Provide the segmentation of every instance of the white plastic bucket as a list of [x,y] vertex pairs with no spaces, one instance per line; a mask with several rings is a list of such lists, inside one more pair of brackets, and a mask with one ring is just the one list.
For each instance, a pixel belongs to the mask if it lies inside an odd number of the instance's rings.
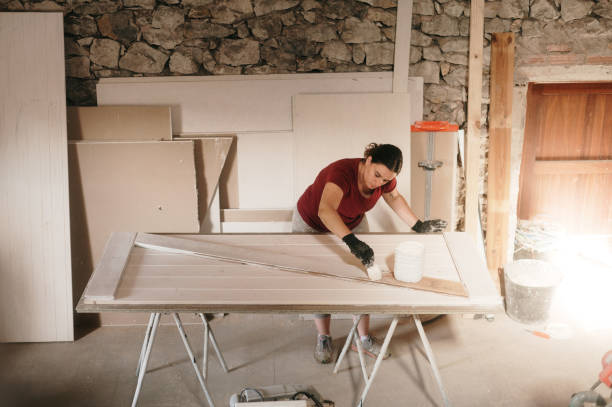
[[521,323],[540,323],[548,320],[550,308],[556,288],[562,280],[562,274],[549,263],[540,260],[528,259],[522,259],[508,264],[504,268],[504,280],[506,312],[510,317]]
[[394,275],[396,280],[407,282],[416,282],[420,281],[423,275],[424,263],[424,255],[425,247],[422,243],[414,241],[407,241],[402,243],[395,248]]

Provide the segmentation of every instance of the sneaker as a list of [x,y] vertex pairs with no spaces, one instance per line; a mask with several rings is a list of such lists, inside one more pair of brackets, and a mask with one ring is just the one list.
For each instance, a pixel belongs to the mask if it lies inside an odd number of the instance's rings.
[[331,336],[327,335],[318,335],[316,344],[314,352],[314,357],[316,361],[322,364],[326,364],[331,362],[332,356],[332,340]]
[[[361,343],[364,354],[365,354],[373,358],[377,358],[381,351],[382,345],[378,339],[368,334],[368,337],[364,340],[358,339]],[[351,349],[356,352],[358,352],[358,348],[354,342],[351,346]],[[383,359],[387,359],[391,354],[387,348],[387,352],[383,355]]]

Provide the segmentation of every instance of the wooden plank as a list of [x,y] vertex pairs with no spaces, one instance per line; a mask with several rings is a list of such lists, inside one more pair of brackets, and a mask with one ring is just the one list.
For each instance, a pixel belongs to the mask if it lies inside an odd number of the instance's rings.
[[562,175],[585,174],[612,174],[612,160],[536,160],[533,166],[533,175]]
[[102,106],[76,107],[67,107],[68,139],[75,140],[114,141],[147,140],[172,140],[170,106]]
[[106,245],[100,261],[96,267],[90,280],[84,292],[84,296],[90,299],[113,299],[129,257],[131,251],[136,237],[136,233],[128,232],[113,232]]
[[[404,113],[410,110],[411,96],[403,93],[391,94],[370,94],[298,95],[294,97],[294,193],[295,201],[314,180],[319,171],[332,162],[343,158],[362,157],[365,148],[370,142],[394,144],[403,151],[404,165],[397,178],[399,191],[409,200],[410,196],[410,167],[409,163],[410,151],[410,118]],[[405,224],[382,200],[367,215],[371,232],[386,232],[411,231],[410,226]]]
[[68,155],[69,159],[73,277],[74,291],[77,296],[82,292],[95,266],[100,261],[106,242],[113,231],[143,230],[162,233],[178,232],[195,233],[200,231],[194,160],[194,146],[192,141],[171,142],[73,142],[68,145]]
[[0,192],[0,342],[73,341],[73,322],[69,222],[66,119],[63,26],[62,13],[0,13]]
[[[448,223],[448,230],[454,230],[456,223],[456,185],[457,155],[458,145],[456,132],[434,132],[434,148],[435,152],[434,160],[443,162],[442,166],[431,172],[432,176],[432,190],[430,202],[430,219],[445,219]],[[410,195],[411,199],[410,204],[411,208],[419,218],[424,219],[425,209],[425,195],[427,171],[419,167],[417,162],[427,160],[427,154],[429,133],[419,132],[412,132],[411,137],[411,153],[410,166],[411,172]]]
[[398,0],[397,7],[396,29],[395,38],[393,77],[393,93],[403,93],[408,92],[408,83],[410,55],[412,23],[412,0]]
[[470,20],[468,86],[468,96],[467,129],[465,137],[465,155],[466,159],[464,163],[466,188],[465,199],[465,230],[476,241],[482,240],[479,230],[479,198],[480,140],[481,118],[483,51],[484,21],[484,0],[475,0],[470,2]]
[[230,262],[255,265],[319,277],[333,278],[370,284],[381,284],[430,291],[443,293],[452,295],[467,296],[463,284],[457,282],[428,277],[424,277],[417,283],[408,283],[395,280],[390,273],[383,273],[382,280],[372,281],[364,274],[360,267],[353,264],[342,264],[334,265],[333,272],[326,272],[320,271],[329,269],[329,263],[321,261],[311,257],[299,257],[286,255],[276,251],[267,253],[261,250],[254,251],[244,247],[223,245],[212,243],[204,245],[198,243],[166,236],[139,233],[134,244],[140,247],[172,253],[202,256]]
[[492,33],[491,60],[491,74],[489,124],[488,184],[487,225],[486,249],[488,269],[496,279],[500,268],[507,262],[509,209],[511,157],[512,115],[512,99],[514,68],[514,52],[515,44],[514,33]]
[[[291,103],[292,96],[302,93],[377,92],[392,92],[392,72],[367,72],[360,73],[275,74],[271,75],[219,75],[204,77],[160,77],[102,78],[97,85],[97,101],[99,106],[108,105],[172,105],[172,123],[174,135],[183,135],[191,133],[208,133],[212,134],[229,133],[289,131],[293,130]],[[422,105],[422,85],[419,99]],[[417,80],[417,86],[419,79],[409,78],[409,81]]]

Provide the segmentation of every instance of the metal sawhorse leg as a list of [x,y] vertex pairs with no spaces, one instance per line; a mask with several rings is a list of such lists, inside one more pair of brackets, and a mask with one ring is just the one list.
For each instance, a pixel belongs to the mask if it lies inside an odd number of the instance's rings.
[[[173,318],[185,347],[191,363],[195,371],[196,375],[210,407],[215,407],[205,383],[205,379],[207,372],[207,349],[209,337],[225,373],[228,369],[216,342],[216,341],[204,314],[200,313],[198,314],[202,320],[204,325],[204,344],[203,367],[202,374],[198,368],[197,362],[191,348],[178,313],[172,313]],[[142,347],[136,372],[138,377],[137,384],[132,403],[132,407],[136,407],[151,351],[159,323],[161,313],[152,313],[150,316]]]
[[[359,356],[363,377],[364,375],[365,386],[358,403],[356,407],[363,407],[364,401],[381,364],[383,357],[387,350],[393,334],[396,328],[399,318],[396,314],[393,319],[383,342],[380,353],[376,359],[371,375],[367,375],[366,367],[360,340],[359,340],[356,329],[361,317],[356,318],[346,340],[333,371],[334,375],[338,370],[340,365],[347,351],[352,339],[354,339],[358,349]],[[451,407],[450,402],[446,394],[436,362],[433,353],[432,349],[424,331],[423,327],[418,315],[412,315],[414,321],[431,367],[434,377],[438,385],[445,407]]]

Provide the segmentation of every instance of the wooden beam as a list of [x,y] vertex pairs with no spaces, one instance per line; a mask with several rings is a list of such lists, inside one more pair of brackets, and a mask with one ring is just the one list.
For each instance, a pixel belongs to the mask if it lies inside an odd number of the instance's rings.
[[398,0],[397,9],[396,29],[395,38],[393,78],[393,93],[406,93],[408,90],[408,83],[412,24],[412,10],[413,0]]
[[512,108],[513,77],[514,73],[514,54],[515,42],[514,33],[492,33],[490,88],[491,98],[489,116],[488,190],[486,251],[487,255],[487,265],[493,276],[497,276],[498,270],[507,261],[509,207],[509,193],[511,158]]
[[464,163],[466,188],[465,199],[465,231],[477,242],[482,239],[480,232],[479,207],[479,184],[480,150],[481,106],[482,73],[483,61],[484,10],[484,0],[472,0],[470,14],[470,41],[469,45],[468,94],[467,130],[465,138],[466,162]]

